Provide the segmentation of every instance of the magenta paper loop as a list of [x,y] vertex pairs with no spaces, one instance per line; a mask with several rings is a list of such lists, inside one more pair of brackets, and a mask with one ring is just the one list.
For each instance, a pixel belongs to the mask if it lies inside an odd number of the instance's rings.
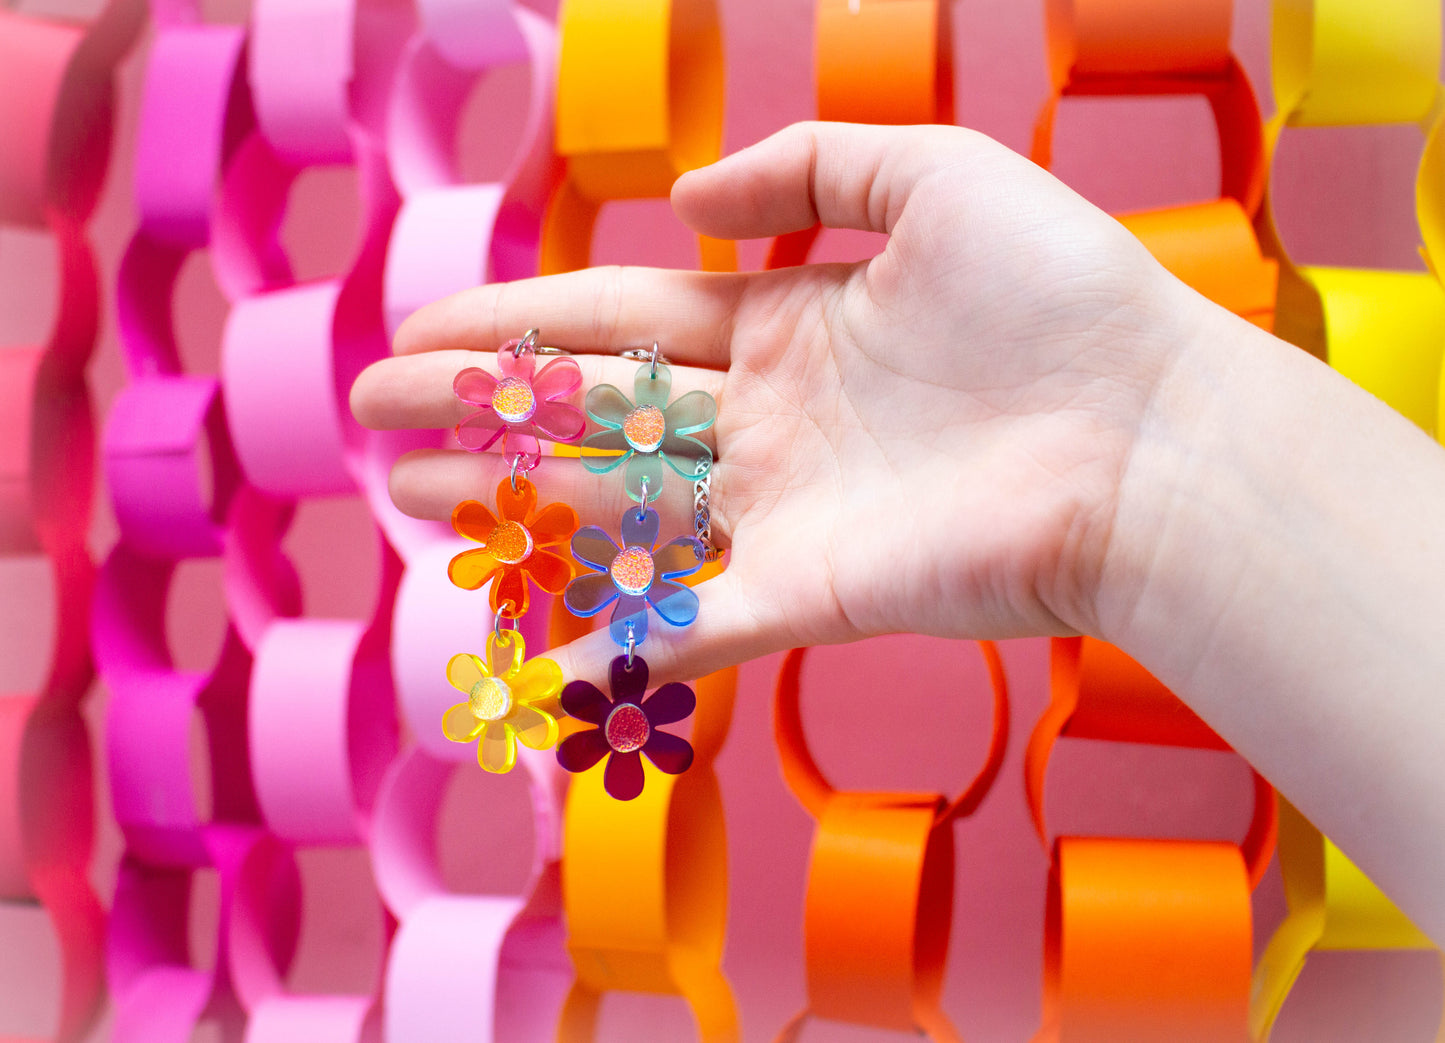
[[416,0],[421,23],[421,34],[451,65],[466,69],[481,69],[525,60],[526,45],[519,27],[519,9],[513,0]]
[[[172,562],[142,556],[120,544],[112,551],[100,573],[93,606],[93,635],[100,671],[111,692],[106,719],[106,747],[114,815],[126,838],[128,854],[155,864],[187,867],[207,864],[210,820],[255,822],[258,816],[244,744],[246,679],[250,658],[233,631],[228,631],[217,665],[209,672],[175,670],[165,643],[164,624],[167,592],[173,570]],[[210,761],[210,809],[204,808],[193,779],[190,734],[197,714],[206,731]]]
[[194,25],[161,29],[149,52],[135,156],[134,188],[140,228],[154,241],[194,248],[208,242],[211,209],[222,169],[249,122],[243,64],[246,30],[236,26]]
[[216,556],[223,550],[225,518],[239,478],[222,411],[219,385],[213,378],[174,376],[144,380],[123,390],[112,405],[103,441],[107,481],[123,542],[141,553],[169,557]]
[[[536,838],[531,876],[518,897],[447,894],[437,860],[436,835],[440,809],[457,763],[438,760],[415,746],[394,761],[378,796],[371,847],[378,888],[401,924],[388,960],[385,1003],[388,1038],[447,1041],[545,1039],[555,1024],[573,975],[560,916],[560,829],[562,780],[553,756],[522,750],[520,759],[528,777]],[[460,993],[470,997],[465,1005],[453,1001]]]
[[380,1015],[372,996],[277,996],[266,1000],[252,1010],[243,1043],[371,1043],[379,1039]]
[[[288,968],[296,947],[300,896],[299,878],[285,846],[253,827],[216,825],[206,831],[207,862],[215,869],[220,884],[214,969],[208,972],[193,966],[190,955],[189,897],[193,876],[192,870],[152,867],[128,857],[120,864],[107,948],[107,965],[115,1006],[111,1043],[188,1043],[196,1027],[205,1020],[218,1026],[224,1039],[239,1038],[245,1019],[232,982],[238,973],[250,973],[254,965]],[[251,907],[248,922],[262,927],[248,936],[248,945],[234,944],[233,927],[245,905],[257,896],[244,890],[247,877],[255,878],[257,861],[268,867],[264,914]]]
[[298,843],[351,843],[364,839],[376,785],[395,750],[395,721],[384,635],[369,634],[366,624],[351,621],[285,620],[274,623],[261,642],[252,674],[248,734],[256,790],[266,822],[277,835]]

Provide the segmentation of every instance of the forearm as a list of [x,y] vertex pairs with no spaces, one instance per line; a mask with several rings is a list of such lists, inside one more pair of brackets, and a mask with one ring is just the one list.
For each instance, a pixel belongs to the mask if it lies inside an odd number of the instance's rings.
[[1445,451],[1413,425],[1309,356],[1198,300],[1190,302],[1198,314],[1197,335],[1181,349],[1159,388],[1120,490],[1118,512],[1097,600],[1100,634],[1137,656],[1347,852],[1436,940],[1445,941],[1445,603]]

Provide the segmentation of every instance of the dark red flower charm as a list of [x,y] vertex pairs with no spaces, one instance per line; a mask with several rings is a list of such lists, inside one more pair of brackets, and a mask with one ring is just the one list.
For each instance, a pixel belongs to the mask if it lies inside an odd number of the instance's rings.
[[607,756],[603,787],[615,800],[632,800],[643,791],[645,777],[640,757],[645,754],[660,771],[678,775],[691,765],[695,752],[685,739],[659,730],[659,726],[685,720],[696,706],[695,693],[681,682],[666,683],[645,699],[649,667],[641,657],[620,655],[610,662],[610,697],[588,681],[574,681],[565,687],[560,698],[567,714],[597,727],[575,733],[563,741],[557,749],[557,759],[564,769],[576,773],[586,771]]

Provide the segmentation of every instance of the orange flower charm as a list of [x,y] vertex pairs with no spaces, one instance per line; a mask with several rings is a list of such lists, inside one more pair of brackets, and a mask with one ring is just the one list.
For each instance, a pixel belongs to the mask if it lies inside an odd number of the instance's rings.
[[574,576],[574,566],[568,557],[548,549],[566,544],[579,525],[577,514],[568,504],[553,503],[538,510],[536,486],[520,475],[503,479],[496,491],[497,515],[477,500],[460,502],[452,513],[452,525],[457,533],[482,545],[456,555],[449,564],[448,574],[455,586],[476,590],[491,579],[490,604],[493,611],[504,618],[515,619],[527,611],[529,600],[527,577],[542,590],[553,595],[562,592]]

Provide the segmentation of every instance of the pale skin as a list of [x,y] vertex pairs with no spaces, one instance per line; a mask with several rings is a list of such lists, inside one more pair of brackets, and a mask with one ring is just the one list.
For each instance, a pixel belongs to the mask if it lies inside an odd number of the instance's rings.
[[[1089,633],[1114,643],[1153,671],[1363,867],[1437,943],[1445,940],[1445,450],[1425,434],[1321,363],[1213,305],[1165,272],[1121,226],[1023,158],[966,129],[800,124],[678,181],[671,199],[679,217],[702,234],[757,239],[821,223],[888,233],[886,249],[870,261],[731,275],[610,267],[470,290],[421,309],[397,333],[394,356],[365,371],[351,393],[356,416],[372,428],[452,427],[463,415],[450,381],[466,365],[495,366],[495,346],[532,326],[579,355],[585,386],[607,381],[628,390],[635,365],[610,353],[659,340],[674,363],[674,394],[701,387],[719,400],[712,499],[714,535],[731,552],[726,573],[700,586],[700,618],[684,631],[655,624],[644,647],[654,682],[690,677],[785,648],[905,631],[968,639]],[[419,452],[398,462],[390,480],[396,505],[416,517],[445,518],[460,499],[486,498],[508,469],[498,454]],[[537,478],[543,501],[562,500],[613,533],[626,502],[618,476],[592,476],[575,460],[547,460]],[[616,648],[602,631],[550,652],[568,676],[600,679]],[[664,534],[691,531],[691,495],[682,480],[669,480],[659,504]]]

